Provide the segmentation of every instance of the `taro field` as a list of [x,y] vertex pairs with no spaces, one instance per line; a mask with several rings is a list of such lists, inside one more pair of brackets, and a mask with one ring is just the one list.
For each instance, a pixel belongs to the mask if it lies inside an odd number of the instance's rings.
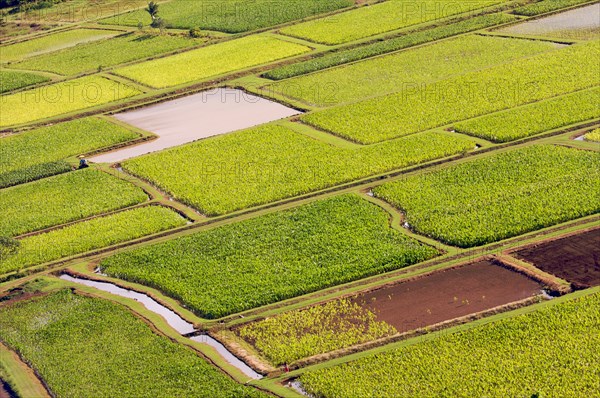
[[99,0],[0,1],[0,397],[249,397],[314,398],[513,397],[593,397],[599,394],[598,324],[600,215],[600,4],[585,0],[476,0],[467,2],[420,0],[206,0],[132,1]]

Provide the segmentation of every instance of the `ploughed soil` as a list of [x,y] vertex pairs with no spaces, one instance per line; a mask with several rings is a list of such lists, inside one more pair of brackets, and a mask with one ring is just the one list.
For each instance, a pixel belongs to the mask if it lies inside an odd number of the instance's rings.
[[543,271],[554,275],[571,283],[575,289],[581,289],[600,285],[600,229],[596,229],[582,233],[541,243],[513,252],[513,256],[532,264]]
[[539,294],[542,288],[541,284],[523,275],[486,260],[477,262],[450,269],[442,270],[357,296],[353,300],[375,313],[379,321],[384,321],[392,325],[401,333],[432,325],[528,298]]

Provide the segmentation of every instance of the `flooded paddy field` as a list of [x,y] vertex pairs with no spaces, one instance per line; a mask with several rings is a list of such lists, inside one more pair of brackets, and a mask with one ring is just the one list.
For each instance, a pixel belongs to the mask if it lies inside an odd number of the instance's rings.
[[484,260],[454,268],[438,271],[355,297],[353,300],[377,314],[377,319],[392,325],[400,332],[410,331],[468,315],[532,297],[540,294],[543,286],[530,278],[487,260]]
[[552,274],[569,282],[576,288],[580,289],[600,285],[600,228],[546,242],[539,243],[513,252],[513,256],[532,264],[543,271]]
[[543,18],[518,24],[499,30],[499,32],[512,34],[546,36],[569,39],[577,39],[584,40],[600,37],[600,3],[596,3],[588,6],[560,13]]
[[240,90],[227,88],[220,88],[114,115],[116,119],[143,130],[156,134],[159,138],[149,142],[93,157],[89,160],[98,163],[113,163],[213,136],[227,133],[259,125],[299,114],[299,111]]

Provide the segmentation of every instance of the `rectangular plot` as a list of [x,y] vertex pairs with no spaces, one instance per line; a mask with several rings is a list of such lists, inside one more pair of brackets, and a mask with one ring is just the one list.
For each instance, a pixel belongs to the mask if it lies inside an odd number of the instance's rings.
[[229,41],[175,55],[122,68],[116,70],[115,73],[155,88],[163,88],[196,81],[255,66],[310,51],[309,47],[265,36],[250,36],[243,38]]
[[31,73],[17,72],[16,71],[0,70],[0,93],[8,92],[14,90],[32,85],[39,83],[46,82],[50,80],[49,78]]

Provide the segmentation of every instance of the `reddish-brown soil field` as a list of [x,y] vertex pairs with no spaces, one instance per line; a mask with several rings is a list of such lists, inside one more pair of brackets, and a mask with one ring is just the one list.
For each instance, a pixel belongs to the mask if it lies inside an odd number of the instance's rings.
[[391,324],[400,332],[405,332],[472,314],[531,297],[539,294],[542,288],[541,284],[523,275],[494,264],[490,261],[480,261],[467,265],[440,271],[360,295],[353,300],[374,312],[379,320]]
[[596,229],[582,233],[530,246],[512,253],[516,257],[529,263],[546,272],[568,281],[577,289],[600,285],[600,229]]

